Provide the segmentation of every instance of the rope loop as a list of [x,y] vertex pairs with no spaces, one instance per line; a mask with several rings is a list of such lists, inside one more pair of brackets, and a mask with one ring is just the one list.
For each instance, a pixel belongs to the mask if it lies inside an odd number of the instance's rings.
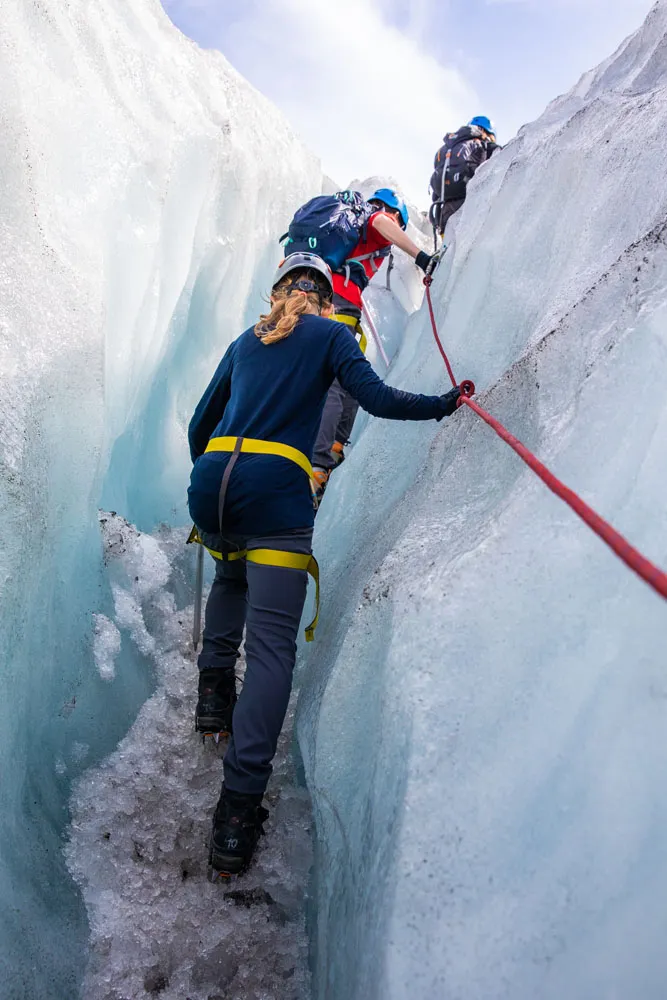
[[464,380],[459,384],[460,395],[456,404],[457,408],[461,407],[464,403],[466,399],[471,398],[475,393],[475,383],[471,380]]

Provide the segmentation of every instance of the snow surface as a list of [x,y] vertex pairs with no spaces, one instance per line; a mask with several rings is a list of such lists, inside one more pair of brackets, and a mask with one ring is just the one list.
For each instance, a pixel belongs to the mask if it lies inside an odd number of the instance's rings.
[[[34,0],[3,0],[0,63],[2,67],[2,143],[0,149],[0,533],[0,723],[3,779],[0,785],[0,968],[5,1000],[74,998],[85,967],[88,931],[84,906],[65,868],[61,847],[71,780],[117,745],[156,683],[152,635],[140,633],[133,590],[116,591],[104,568],[96,509],[115,509],[148,532],[160,521],[185,523],[185,494],[190,466],[184,431],[194,406],[226,346],[256,314],[280,252],[276,240],[290,215],[322,182],[320,167],[276,109],[233,70],[219,53],[201,51],[175,29],[156,0]],[[119,654],[108,630],[102,660],[99,616],[104,615],[122,631]],[[191,580],[177,598],[191,600]]]
[[[315,532],[324,585],[321,631],[302,671],[297,727],[315,813],[318,929],[315,997],[402,1000],[411,997],[601,1000],[617,996],[661,1000],[666,992],[667,774],[667,606],[619,562],[471,411],[434,426],[372,422],[329,487]],[[667,568],[667,524],[663,515],[667,476],[667,162],[663,150],[667,121],[667,4],[659,3],[636,36],[478,172],[433,289],[439,325],[457,374],[475,379],[481,402],[650,557]],[[390,376],[395,385],[429,392],[448,387],[424,309],[411,322]]]

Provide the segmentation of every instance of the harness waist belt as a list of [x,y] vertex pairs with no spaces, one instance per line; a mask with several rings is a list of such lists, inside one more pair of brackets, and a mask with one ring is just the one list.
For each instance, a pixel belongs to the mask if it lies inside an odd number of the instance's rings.
[[[262,454],[285,458],[297,464],[311,480],[313,474],[312,465],[307,456],[294,447],[281,443],[243,437],[241,440],[240,453]],[[238,438],[233,436],[211,438],[205,452],[234,452],[237,447]]]
[[367,338],[359,319],[350,315],[342,313],[337,313],[330,318],[336,322],[340,322],[353,328],[354,332],[359,335],[359,348],[365,356],[367,345]]

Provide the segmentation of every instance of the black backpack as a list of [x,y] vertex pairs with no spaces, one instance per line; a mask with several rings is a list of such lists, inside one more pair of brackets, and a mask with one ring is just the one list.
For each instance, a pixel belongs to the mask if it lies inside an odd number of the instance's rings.
[[430,184],[433,194],[433,200],[438,203],[454,200],[464,199],[466,195],[466,187],[479,165],[486,157],[486,146],[479,130],[473,126],[467,126],[454,133],[450,133],[445,136],[443,145],[436,155],[434,172]]

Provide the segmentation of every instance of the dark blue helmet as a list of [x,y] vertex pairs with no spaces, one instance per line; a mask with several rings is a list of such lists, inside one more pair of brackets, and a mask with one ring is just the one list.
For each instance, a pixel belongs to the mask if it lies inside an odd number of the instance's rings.
[[496,137],[496,131],[494,126],[489,117],[480,115],[481,116],[474,116],[468,124],[471,126],[477,126],[483,129],[495,139]]
[[406,230],[409,219],[408,211],[405,202],[392,189],[386,188],[382,188],[375,191],[375,193],[370,197],[369,201],[378,201],[390,208],[399,211],[402,222],[402,228]]

